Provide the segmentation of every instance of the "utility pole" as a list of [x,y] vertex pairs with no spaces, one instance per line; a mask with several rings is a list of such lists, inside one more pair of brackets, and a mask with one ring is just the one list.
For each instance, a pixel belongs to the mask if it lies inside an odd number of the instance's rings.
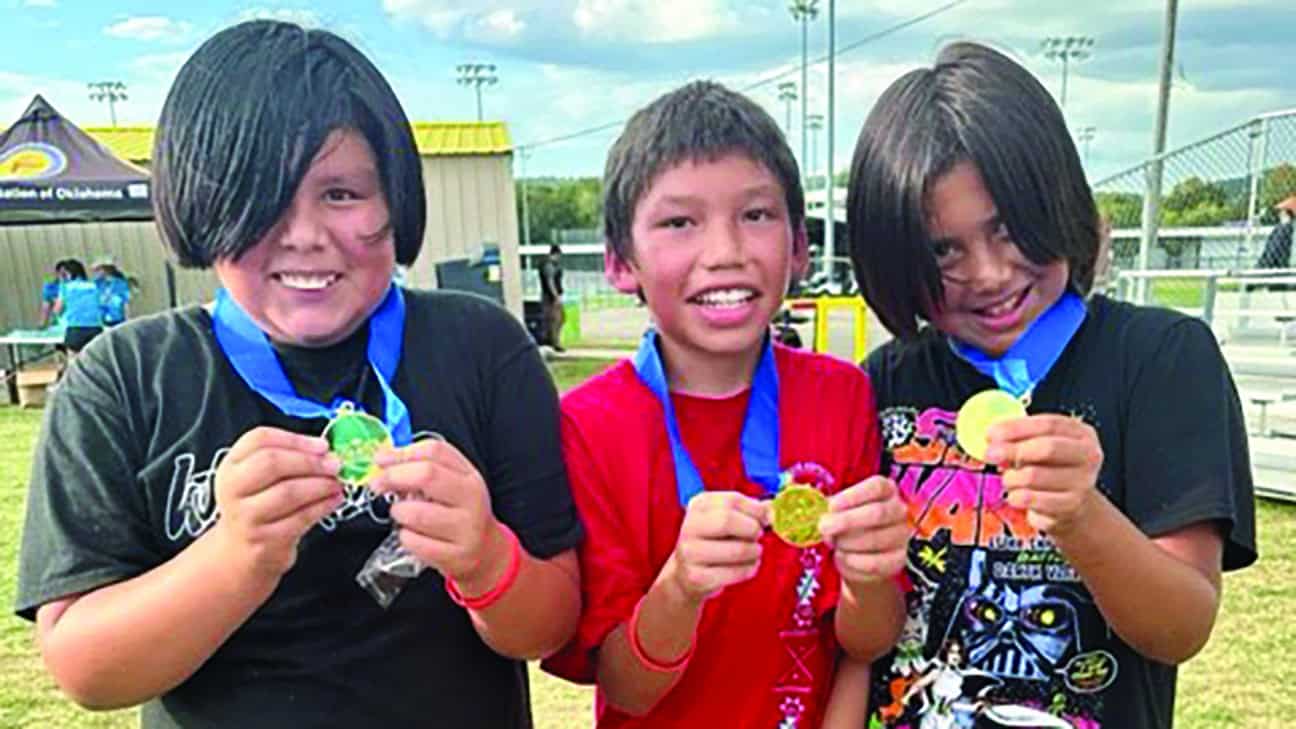
[[111,122],[113,127],[117,127],[117,119],[115,113],[115,102],[127,100],[126,85],[119,81],[90,82],[87,85],[90,91],[89,98],[95,101],[105,101],[109,104]]
[[[1168,110],[1172,80],[1178,0],[1166,0],[1166,7],[1159,84],[1157,114],[1154,136],[1153,157],[1148,166],[1142,217],[1142,236],[1138,259],[1138,270],[1147,270],[1150,263],[1150,252],[1158,237],[1164,152],[1167,132]],[[1146,279],[1139,279],[1137,290],[1137,301],[1146,304],[1149,287]]]
[[808,163],[808,178],[812,178],[817,174],[819,158],[818,153],[818,141],[819,133],[822,129],[824,124],[824,115],[817,113],[807,116],[807,127],[812,133],[812,149],[810,159]]
[[1062,81],[1060,105],[1065,110],[1067,95],[1067,85],[1069,62],[1073,60],[1077,62],[1087,59],[1092,55],[1092,51],[1095,41],[1092,37],[1084,36],[1058,36],[1046,38],[1040,43],[1044,56],[1050,60],[1062,62]]
[[[801,163],[803,170],[809,166],[809,162],[806,155],[807,151],[807,116],[808,88],[807,82],[808,46],[808,22],[816,18],[818,14],[818,0],[789,0],[788,8],[794,20],[799,21],[801,26],[801,77],[800,81],[801,99]],[[809,173],[803,171],[803,178]]]
[[518,147],[517,151],[521,169],[521,199],[523,234],[523,245],[528,247],[531,243],[529,220],[528,193],[528,182],[526,174],[526,161],[529,156],[530,152],[527,147]]
[[498,82],[495,64],[464,63],[456,66],[458,77],[457,82],[461,85],[474,87],[476,94],[477,121],[483,121],[482,100],[482,87],[494,85]]

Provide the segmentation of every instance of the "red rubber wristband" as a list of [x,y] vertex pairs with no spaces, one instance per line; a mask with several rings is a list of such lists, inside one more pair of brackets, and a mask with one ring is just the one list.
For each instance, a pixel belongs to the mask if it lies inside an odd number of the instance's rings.
[[648,656],[640,643],[638,633],[638,625],[643,598],[637,604],[627,625],[627,641],[633,655],[643,667],[656,672],[667,673],[679,671],[688,663],[693,654],[694,646],[692,640],[684,654],[668,663],[658,661]]
[[470,610],[484,610],[500,600],[516,581],[521,567],[522,550],[518,537],[505,525],[501,524],[500,528],[510,542],[510,555],[508,565],[495,586],[483,594],[472,597],[465,597],[451,578],[445,579],[445,588],[453,603]]

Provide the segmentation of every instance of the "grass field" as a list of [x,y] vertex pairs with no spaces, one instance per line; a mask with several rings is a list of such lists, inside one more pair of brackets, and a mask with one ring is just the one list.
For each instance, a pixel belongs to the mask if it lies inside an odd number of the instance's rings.
[[[1256,566],[1225,578],[1225,602],[1210,646],[1181,671],[1176,726],[1186,729],[1228,728],[1263,729],[1293,726],[1296,718],[1296,619],[1296,507],[1260,502],[1258,526],[1262,559]],[[84,727],[123,729],[136,726],[136,711],[90,714],[63,700],[43,670],[32,642],[31,625],[13,616],[0,618],[0,726],[9,729]],[[39,426],[39,413],[0,405],[0,601],[7,609],[13,604],[16,561],[31,453]],[[539,729],[580,729],[591,725],[591,692],[533,672],[533,709]],[[560,388],[567,389],[607,365],[600,361],[567,360],[550,364]],[[1174,610],[1149,594],[1147,610]]]

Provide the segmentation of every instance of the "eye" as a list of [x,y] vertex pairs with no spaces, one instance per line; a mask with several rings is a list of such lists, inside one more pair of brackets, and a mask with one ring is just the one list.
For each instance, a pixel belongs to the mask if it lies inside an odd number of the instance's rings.
[[1014,241],[1011,234],[1006,224],[1007,223],[1000,222],[993,232],[994,239],[999,242],[1006,242],[1010,243]]
[[689,218],[684,216],[674,216],[662,220],[658,222],[657,227],[671,229],[683,229],[692,225],[693,221]]
[[994,603],[990,601],[982,599],[976,599],[970,606],[971,615],[976,619],[985,623],[996,624],[1001,620],[1002,614],[998,606]]
[[757,208],[744,211],[743,216],[748,221],[757,222],[776,219],[775,212],[767,208]]
[[344,188],[330,188],[324,192],[324,198],[330,202],[341,202],[355,200],[361,198],[358,194],[351,190]]
[[949,240],[934,240],[931,245],[932,251],[939,265],[945,265],[951,262],[955,257],[958,251],[955,243]]
[[1063,616],[1055,606],[1038,606],[1030,610],[1027,614],[1027,618],[1029,622],[1040,627],[1049,629],[1057,627],[1063,620]]

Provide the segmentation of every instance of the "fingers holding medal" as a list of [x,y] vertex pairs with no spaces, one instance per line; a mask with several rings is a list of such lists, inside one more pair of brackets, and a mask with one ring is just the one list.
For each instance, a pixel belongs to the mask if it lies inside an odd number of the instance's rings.
[[827,544],[831,547],[838,570],[844,580],[853,583],[863,583],[892,577],[904,568],[911,529],[906,508],[895,483],[884,476],[873,476],[834,494],[828,501],[829,512],[820,520],[820,529]]
[[762,551],[760,539],[770,520],[770,503],[735,491],[703,491],[689,500],[675,548],[664,571],[672,579],[685,597],[699,603],[717,594],[726,587],[751,579],[759,569]]
[[1098,493],[1095,487],[1102,460],[1102,452],[1096,431],[1080,418],[1058,414],[1028,415],[1020,399],[1002,390],[986,390],[971,397],[959,410],[956,421],[956,440],[967,454],[981,461],[998,466],[1001,474],[1004,497],[1009,506],[1026,511],[1029,523],[1036,529],[1056,536],[1078,524]]
[[349,403],[341,406],[335,416],[324,429],[322,436],[327,442],[330,451],[340,459],[342,465],[337,478],[345,484],[361,486],[372,480],[382,470],[373,462],[380,448],[393,448],[393,440],[385,424],[376,417],[357,410]]

